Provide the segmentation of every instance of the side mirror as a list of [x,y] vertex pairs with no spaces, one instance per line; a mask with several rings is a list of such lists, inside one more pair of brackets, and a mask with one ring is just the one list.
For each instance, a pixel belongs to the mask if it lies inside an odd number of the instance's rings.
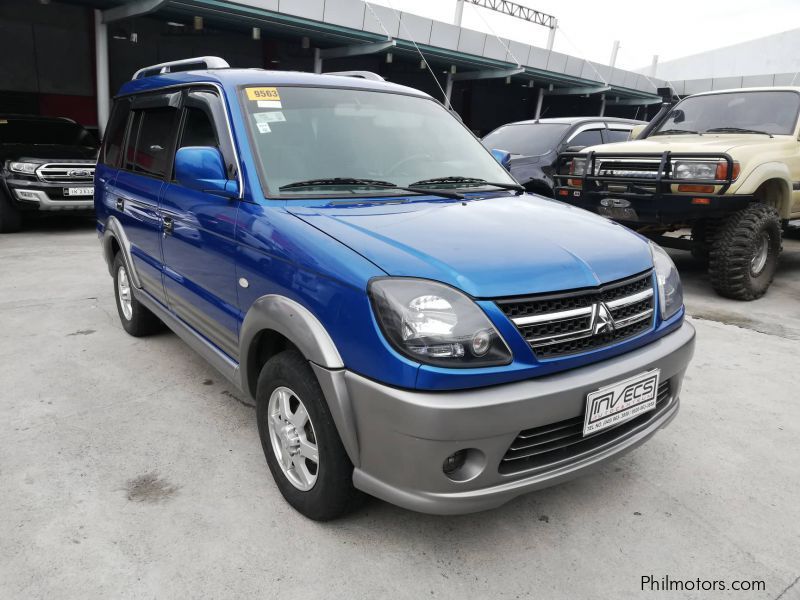
[[671,116],[674,123],[680,123],[685,121],[685,113],[681,108],[676,110],[672,111],[671,115],[668,115],[668,117]]
[[223,159],[219,149],[213,147],[197,146],[179,148],[175,158],[175,178],[180,185],[188,188],[229,198],[234,198],[238,196],[238,182],[228,179]]
[[631,131],[629,136],[629,140],[634,140],[639,139],[640,135],[648,124],[641,124],[633,127]]
[[510,170],[511,153],[500,149],[492,149],[491,153],[494,157],[506,170]]

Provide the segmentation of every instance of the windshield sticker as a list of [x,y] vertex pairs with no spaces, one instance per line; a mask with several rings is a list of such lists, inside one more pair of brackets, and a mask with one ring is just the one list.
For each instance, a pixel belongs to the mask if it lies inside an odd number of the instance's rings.
[[281,101],[265,100],[258,100],[257,103],[258,108],[274,108],[278,109],[282,108]]
[[250,87],[246,89],[247,98],[251,101],[280,101],[280,97],[276,88],[272,87]]
[[274,111],[270,112],[253,113],[253,115],[257,123],[264,123],[285,122],[286,120],[284,114],[280,111]]
[[271,132],[271,129],[269,123],[263,122],[257,122],[256,124],[257,130],[258,128],[259,133],[263,134]]

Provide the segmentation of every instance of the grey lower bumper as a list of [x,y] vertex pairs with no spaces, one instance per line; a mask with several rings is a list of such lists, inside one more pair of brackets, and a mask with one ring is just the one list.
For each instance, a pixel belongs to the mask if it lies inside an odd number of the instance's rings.
[[13,191],[17,200],[32,206],[38,205],[38,209],[42,211],[84,211],[93,210],[94,206],[94,201],[93,197],[88,197],[77,199],[52,199],[44,190],[24,189],[14,189]]
[[[522,382],[482,389],[447,392],[424,392],[395,389],[364,378],[351,372],[316,370],[346,448],[355,466],[353,479],[355,487],[394,504],[416,511],[439,514],[468,513],[497,507],[519,495],[567,480],[640,445],[677,415],[682,378],[694,351],[694,328],[685,322],[680,329],[634,352],[582,368]],[[588,392],[654,368],[661,369],[661,381],[670,381],[671,399],[638,426],[625,428],[612,441],[532,469],[507,474],[497,468],[519,431],[582,416]],[[469,448],[478,450],[474,469],[464,481],[452,481],[442,470],[444,459],[456,451]]]

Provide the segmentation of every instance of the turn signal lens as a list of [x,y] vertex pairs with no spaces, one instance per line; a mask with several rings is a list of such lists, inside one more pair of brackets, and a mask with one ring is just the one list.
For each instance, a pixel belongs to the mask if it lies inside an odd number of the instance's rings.
[[679,192],[702,193],[714,193],[714,185],[701,185],[685,184],[681,184],[677,186]]
[[[728,162],[718,162],[716,169],[715,178],[719,180],[723,180],[727,178],[728,172]],[[733,162],[733,173],[731,179],[736,180],[740,172],[740,164],[737,162]]]

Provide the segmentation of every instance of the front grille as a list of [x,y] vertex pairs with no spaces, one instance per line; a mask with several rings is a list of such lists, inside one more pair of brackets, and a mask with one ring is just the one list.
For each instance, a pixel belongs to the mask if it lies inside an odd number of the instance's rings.
[[74,163],[47,163],[38,168],[36,172],[40,180],[50,183],[65,183],[70,184],[89,183],[93,182],[95,166],[93,163],[78,162]]
[[612,160],[598,160],[596,169],[598,175],[605,177],[634,178],[642,178],[653,179],[657,178],[660,166],[660,161],[634,161]]
[[522,431],[514,440],[501,461],[499,468],[500,474],[509,474],[536,468],[571,459],[596,449],[657,418],[672,403],[671,381],[667,380],[659,385],[657,392],[657,399],[655,408],[617,426],[583,437],[583,430],[585,415]]
[[652,328],[655,305],[652,272],[647,272],[631,278],[612,283],[597,289],[571,292],[558,295],[496,301],[498,305],[511,320],[531,347],[538,359],[551,359],[602,348],[631,338]]

